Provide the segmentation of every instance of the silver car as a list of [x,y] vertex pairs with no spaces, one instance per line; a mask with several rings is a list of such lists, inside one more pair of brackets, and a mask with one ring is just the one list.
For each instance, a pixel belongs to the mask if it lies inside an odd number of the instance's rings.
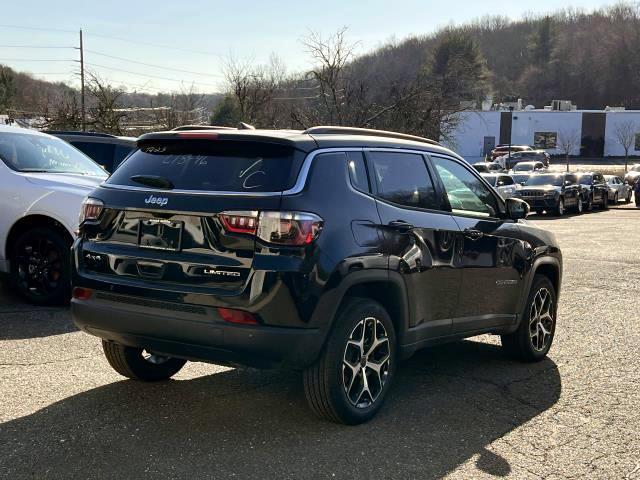
[[632,187],[621,178],[617,176],[611,175],[606,175],[604,176],[608,186],[608,199],[610,203],[617,204],[619,200],[623,200],[626,203],[630,203],[632,196]]
[[496,189],[503,199],[506,199],[514,196],[514,194],[519,187],[519,186],[513,179],[510,175],[506,174],[488,174],[484,173],[480,175],[491,185]]

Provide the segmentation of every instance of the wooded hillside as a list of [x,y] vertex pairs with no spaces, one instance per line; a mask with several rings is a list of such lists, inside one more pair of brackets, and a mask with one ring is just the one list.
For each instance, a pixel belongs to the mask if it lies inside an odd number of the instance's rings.
[[[274,54],[269,65],[258,65],[230,59],[225,68],[226,83],[221,94],[203,95],[193,91],[153,95],[127,92],[90,75],[88,86],[88,110],[92,128],[119,133],[128,114],[112,110],[127,107],[171,107],[157,113],[159,128],[203,120],[202,112],[213,111],[213,124],[236,125],[240,120],[260,127],[301,128],[321,124],[333,124],[390,129],[444,139],[455,125],[460,111],[479,107],[482,101],[490,97],[495,104],[520,98],[540,109],[555,99],[571,100],[582,109],[601,109],[607,106],[623,106],[629,109],[640,109],[640,3],[622,3],[592,12],[568,9],[546,16],[530,16],[516,20],[495,16],[390,43],[371,52],[359,55],[357,40],[344,28],[328,36],[312,33],[302,39],[312,66],[309,71],[287,74],[285,63]],[[47,116],[56,128],[78,128],[78,92],[63,84],[43,82],[0,66],[0,114],[8,110],[34,112]]]

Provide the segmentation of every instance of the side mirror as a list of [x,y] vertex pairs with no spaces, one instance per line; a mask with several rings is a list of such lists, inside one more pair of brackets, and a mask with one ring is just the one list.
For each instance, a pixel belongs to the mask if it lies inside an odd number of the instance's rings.
[[497,186],[504,186],[504,182],[503,181],[499,181],[498,183],[497,181]]
[[517,198],[507,198],[505,202],[506,209],[506,213],[507,217],[513,220],[523,219],[527,217],[530,211],[530,207],[526,202]]

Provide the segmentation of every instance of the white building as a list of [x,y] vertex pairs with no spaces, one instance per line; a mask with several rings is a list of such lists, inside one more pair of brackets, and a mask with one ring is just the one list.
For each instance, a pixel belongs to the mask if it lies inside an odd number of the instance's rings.
[[633,140],[629,154],[635,156],[640,155],[640,111],[612,111],[578,110],[564,111],[531,109],[533,110],[497,111],[469,111],[460,114],[461,119],[447,144],[461,155],[472,162],[485,157],[496,144],[529,145],[546,149],[551,155],[564,155],[564,144],[571,144],[570,155],[588,158],[599,158],[609,156],[624,156],[624,150],[616,135],[616,131],[623,125],[632,127]]

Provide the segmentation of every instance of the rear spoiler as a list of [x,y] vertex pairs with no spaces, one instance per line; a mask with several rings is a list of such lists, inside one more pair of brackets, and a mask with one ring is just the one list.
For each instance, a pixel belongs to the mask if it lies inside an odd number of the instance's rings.
[[317,148],[317,144],[310,136],[298,133],[293,133],[289,136],[279,135],[274,135],[267,131],[237,130],[203,130],[171,131],[147,133],[140,136],[137,140],[137,146],[140,147],[151,142],[190,140],[213,141],[225,141],[244,142],[267,143],[289,146],[304,152],[309,152]]

